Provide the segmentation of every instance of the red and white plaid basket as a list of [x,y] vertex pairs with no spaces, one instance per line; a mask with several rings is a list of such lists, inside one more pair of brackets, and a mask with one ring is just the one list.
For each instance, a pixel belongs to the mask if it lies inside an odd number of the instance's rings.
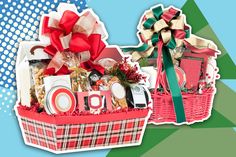
[[69,116],[59,116],[55,117],[47,115],[37,113],[23,109],[18,107],[16,111],[25,143],[28,145],[47,150],[54,153],[61,153],[81,151],[110,148],[129,146],[140,145],[150,113],[149,109],[139,110],[98,115]]

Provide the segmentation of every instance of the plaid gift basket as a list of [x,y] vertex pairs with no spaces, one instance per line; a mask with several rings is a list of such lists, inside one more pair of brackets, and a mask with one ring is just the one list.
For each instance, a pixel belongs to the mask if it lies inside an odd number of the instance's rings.
[[57,9],[59,11],[42,16],[39,33],[39,37],[40,41],[28,41],[21,42],[18,52],[16,67],[18,101],[16,104],[15,109],[25,143],[28,145],[46,150],[55,153],[63,153],[90,150],[120,147],[140,145],[149,118],[151,114],[150,108],[152,103],[151,96],[148,90],[140,83],[146,78],[135,63],[131,63],[127,58],[122,56],[117,46],[108,46],[106,42],[107,34],[104,26],[90,8],[79,14],[75,6],[71,4],[61,3]]
[[210,117],[214,96],[216,92],[215,84],[215,80],[219,78],[218,71],[215,60],[218,54],[220,54],[216,46],[213,42],[196,36],[191,33],[191,28],[186,24],[185,15],[183,15],[181,11],[173,7],[166,8],[164,9],[162,5],[157,5],[146,11],[140,21],[138,28],[139,32],[137,33],[141,45],[133,47],[123,47],[123,51],[131,54],[134,61],[138,61],[143,70],[150,74],[150,91],[152,92],[153,106],[153,112],[149,120],[150,123],[159,124],[167,124],[169,123],[178,125],[185,124],[191,124],[205,120]]
[[47,150],[56,153],[60,153],[100,149],[120,147],[133,146],[141,144],[142,139],[147,122],[148,109],[144,110],[135,110],[127,112],[120,112],[108,114],[98,115],[94,115],[72,116],[71,117],[65,116],[59,116],[53,117],[45,114],[41,114],[37,113],[27,110],[22,107],[18,107],[17,110],[18,114],[18,118],[24,139],[26,144],[32,146]]

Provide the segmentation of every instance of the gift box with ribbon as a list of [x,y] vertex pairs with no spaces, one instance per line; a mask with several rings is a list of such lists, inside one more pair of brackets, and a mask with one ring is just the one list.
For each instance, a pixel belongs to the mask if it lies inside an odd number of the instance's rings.
[[[58,7],[56,12],[51,12],[46,15],[42,15],[39,32],[39,41],[25,41],[21,43],[18,52],[16,67],[18,100],[16,104],[15,109],[25,143],[28,145],[56,153],[62,153],[129,146],[140,145],[151,110],[152,101],[149,91],[141,83],[147,77],[139,70],[139,66],[135,63],[131,63],[129,59],[123,56],[117,46],[111,46],[106,43],[107,35],[104,25],[91,9],[86,9],[82,13],[78,13],[76,7],[71,4],[61,3]],[[141,105],[133,100],[138,93],[141,98]],[[134,91],[134,87],[146,92],[130,92],[127,95],[127,91]]]
[[[151,80],[156,80],[155,86],[151,86],[152,96],[154,102],[153,109],[153,113],[149,121],[150,123],[159,124],[171,123],[179,125],[182,124],[190,124],[208,119],[210,117],[213,100],[216,91],[215,84],[215,80],[220,77],[217,73],[218,69],[215,64],[210,67],[209,63],[215,60],[220,53],[215,44],[211,41],[199,37],[195,35],[191,34],[191,27],[186,22],[185,16],[182,11],[171,6],[165,9],[162,5],[157,5],[146,11],[140,20],[138,27],[138,36],[141,43],[137,46],[129,46],[123,47],[123,52],[126,53],[131,54],[133,61],[138,61],[146,70],[146,66],[150,66],[157,70],[157,75],[151,75],[151,77],[156,76],[155,78],[151,78]],[[210,84],[208,80],[208,76],[211,81]],[[210,68],[212,72],[207,72]]]

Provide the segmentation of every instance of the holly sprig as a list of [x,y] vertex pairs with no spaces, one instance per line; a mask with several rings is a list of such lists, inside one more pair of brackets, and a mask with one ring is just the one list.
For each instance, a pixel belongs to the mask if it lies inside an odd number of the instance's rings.
[[125,87],[130,86],[130,84],[134,84],[138,83],[143,80],[145,81],[146,80],[146,76],[139,72],[138,66],[136,64],[132,65],[129,63],[128,58],[124,58],[124,60],[114,65],[109,72],[110,75],[118,77],[121,82]]

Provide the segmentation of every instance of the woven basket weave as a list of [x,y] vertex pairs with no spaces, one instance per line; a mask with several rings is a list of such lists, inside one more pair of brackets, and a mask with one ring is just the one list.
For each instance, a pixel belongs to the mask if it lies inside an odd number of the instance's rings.
[[[191,124],[195,122],[199,122],[208,119],[210,116],[214,97],[216,90],[215,88],[211,88],[201,94],[186,94],[182,93],[184,109],[186,118],[186,122],[187,124]],[[149,120],[150,123],[158,124],[169,123],[175,123],[176,121],[176,117],[174,108],[174,104],[173,104],[171,95],[170,94],[162,93],[159,92],[155,94],[152,94],[153,104],[153,112]]]

